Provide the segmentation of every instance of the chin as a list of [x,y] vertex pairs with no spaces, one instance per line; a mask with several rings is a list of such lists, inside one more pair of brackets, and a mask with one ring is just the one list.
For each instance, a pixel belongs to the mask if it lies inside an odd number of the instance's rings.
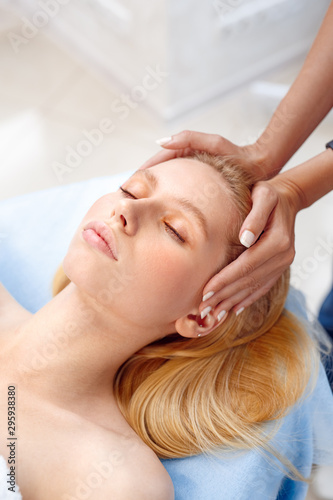
[[70,245],[66,255],[63,261],[63,269],[65,273],[74,285],[83,292],[87,294],[102,306],[107,307],[113,307],[115,300],[115,291],[119,297],[119,292],[123,291],[123,287],[118,284],[119,280],[114,275],[114,271],[106,272],[104,257],[100,258],[99,254],[87,247],[84,242],[79,241],[74,237]]
[[98,271],[96,263],[96,257],[79,241],[77,241],[77,234],[75,236],[70,244],[67,252],[63,261],[63,270],[68,277],[74,284],[83,289],[90,288],[89,283],[93,284],[95,282],[98,275]]

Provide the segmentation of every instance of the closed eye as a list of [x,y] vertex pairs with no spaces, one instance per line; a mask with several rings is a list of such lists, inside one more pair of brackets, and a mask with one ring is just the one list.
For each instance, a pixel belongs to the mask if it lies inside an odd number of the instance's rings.
[[168,232],[175,237],[183,243],[185,243],[185,239],[171,226],[168,223],[164,222],[165,228],[166,226],[166,231]]
[[[185,239],[169,224],[165,222],[164,223],[166,231],[170,233],[172,237],[173,237],[179,240],[180,242],[185,243]],[[120,186],[119,187],[124,196],[134,199],[137,199],[132,193]]]
[[137,199],[134,195],[125,189],[120,186],[119,187],[119,188],[124,195],[131,198],[136,199]]

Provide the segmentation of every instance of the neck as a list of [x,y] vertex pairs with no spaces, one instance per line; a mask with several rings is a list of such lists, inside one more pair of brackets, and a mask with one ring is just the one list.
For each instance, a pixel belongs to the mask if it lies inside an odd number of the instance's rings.
[[16,373],[24,384],[28,383],[41,396],[63,406],[71,406],[98,399],[113,398],[113,379],[118,369],[128,358],[145,345],[163,336],[162,332],[150,331],[131,322],[131,318],[125,320],[117,316],[114,311],[107,310],[93,299],[80,291],[72,282],[59,294],[18,328],[15,335],[11,336],[6,357],[11,359],[11,366],[18,367]]

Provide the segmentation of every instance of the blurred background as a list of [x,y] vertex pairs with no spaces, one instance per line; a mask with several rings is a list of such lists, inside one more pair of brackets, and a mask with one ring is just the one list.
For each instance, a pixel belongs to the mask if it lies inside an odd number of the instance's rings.
[[[267,124],[274,110],[296,77],[312,44],[329,4],[329,0],[174,0],[158,0],[148,3],[122,0],[0,0],[0,200],[37,190],[134,169],[159,149],[154,140],[184,129],[191,129],[220,134],[239,144],[253,143]],[[329,290],[332,278],[333,242],[333,199],[331,193],[297,216],[296,233],[296,257],[292,268],[293,284],[305,293],[310,311],[316,316],[323,299]],[[331,112],[284,168],[290,168],[323,151],[326,143],[333,138],[333,118]],[[320,498],[333,498],[333,487],[325,493],[323,486]],[[316,258],[318,246],[321,250],[321,261]]]

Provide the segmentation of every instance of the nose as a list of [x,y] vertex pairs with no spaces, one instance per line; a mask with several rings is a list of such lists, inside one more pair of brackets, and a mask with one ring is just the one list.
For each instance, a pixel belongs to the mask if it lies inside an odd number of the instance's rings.
[[124,232],[130,236],[135,235],[138,229],[138,222],[139,213],[141,208],[138,205],[139,200],[123,199],[119,200],[115,207],[112,215],[117,223],[119,223],[120,227]]

